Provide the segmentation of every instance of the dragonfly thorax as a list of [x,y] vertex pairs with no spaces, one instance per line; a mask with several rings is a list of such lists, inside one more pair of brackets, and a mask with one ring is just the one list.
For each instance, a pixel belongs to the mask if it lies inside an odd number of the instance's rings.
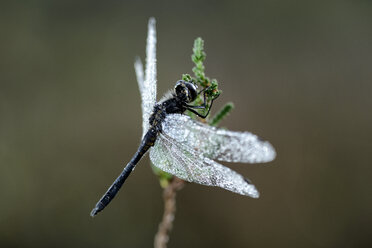
[[187,108],[186,107],[187,103],[189,103],[195,100],[197,96],[197,91],[196,87],[193,83],[182,80],[179,80],[176,84],[173,94],[166,97],[155,105],[152,113],[149,119],[150,126],[154,127],[160,131],[162,122],[165,118],[167,114],[181,114],[185,112]]
[[160,131],[161,129],[161,124],[168,114],[181,114],[183,113],[187,110],[184,106],[184,102],[179,100],[176,96],[173,96],[155,105],[152,113],[149,119],[150,126],[152,127],[156,127],[156,129]]

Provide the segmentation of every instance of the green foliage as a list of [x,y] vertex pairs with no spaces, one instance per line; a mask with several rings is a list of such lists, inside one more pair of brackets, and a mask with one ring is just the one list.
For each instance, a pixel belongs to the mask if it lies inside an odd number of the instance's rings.
[[205,67],[203,63],[206,58],[206,54],[204,51],[204,41],[199,36],[194,42],[193,53],[191,56],[191,58],[195,65],[192,70],[193,71],[195,76],[194,78],[189,75],[188,75],[191,79],[192,81],[196,83],[204,89],[207,89],[206,93],[208,97],[213,98],[217,97],[221,92],[218,89],[218,83],[216,79],[214,79],[210,80],[209,78],[205,76]]
[[173,176],[173,175],[170,174],[161,170],[158,167],[154,166],[151,162],[151,167],[155,175],[156,174],[159,178],[160,184],[162,188],[166,188],[171,180],[172,180]]
[[188,81],[192,81],[192,79],[190,75],[188,74],[183,74],[182,76],[182,80],[190,82]]
[[206,85],[203,85],[206,81],[204,70],[205,70],[203,63],[206,57],[206,55],[204,51],[204,42],[200,37],[194,40],[194,42],[193,53],[191,57],[193,62],[195,63],[195,67],[192,69],[195,75],[195,76],[198,80],[197,82],[201,84],[201,86],[206,87]]
[[[206,54],[204,51],[204,41],[199,37],[195,39],[193,49],[193,53],[190,57],[195,65],[192,70],[194,73],[194,78],[188,74],[183,74],[182,79],[186,81],[191,81],[198,85],[201,88],[205,90],[205,94],[207,98],[207,102],[210,103],[211,99],[218,97],[222,91],[218,89],[218,83],[216,79],[211,79],[205,75],[205,69],[204,62],[206,58]],[[199,105],[203,104],[204,100],[203,98],[203,94],[200,94],[195,101],[194,100],[195,105]],[[190,112],[189,116],[196,119],[196,115]],[[208,109],[208,108],[200,111],[204,115]]]
[[[211,100],[219,96],[223,92],[218,89],[218,81],[215,79],[211,79],[205,75],[205,69],[204,62],[206,58],[206,54],[204,51],[204,41],[199,36],[194,42],[193,53],[190,57],[195,65],[192,70],[194,74],[194,77],[188,74],[182,74],[182,80],[195,83],[205,91],[206,99],[209,105]],[[202,120],[212,126],[217,126],[220,121],[233,109],[234,105],[231,103],[227,103],[212,119],[211,121],[206,120]],[[162,171],[154,166],[152,166],[154,173],[159,176],[160,183],[163,188],[167,187],[173,176],[168,173]],[[199,94],[197,98],[194,102],[194,105],[202,105],[204,101],[203,94]],[[189,116],[194,119],[197,118],[195,114],[188,112]],[[203,110],[205,114],[209,107]]]
[[209,123],[210,126],[217,126],[220,122],[221,121],[227,116],[234,107],[234,104],[231,102],[229,102],[224,105],[217,114],[215,114],[215,115]]

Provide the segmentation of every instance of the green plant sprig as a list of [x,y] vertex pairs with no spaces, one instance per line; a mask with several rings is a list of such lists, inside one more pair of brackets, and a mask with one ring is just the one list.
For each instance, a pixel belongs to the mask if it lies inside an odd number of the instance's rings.
[[[186,81],[192,81],[205,90],[206,95],[208,103],[213,99],[219,96],[222,92],[218,87],[218,81],[215,79],[211,79],[205,75],[205,69],[204,62],[206,58],[206,54],[204,51],[204,42],[202,38],[199,37],[195,39],[193,49],[193,53],[190,57],[195,65],[192,70],[194,74],[194,78],[188,74],[183,74],[182,79]],[[213,123],[213,126],[217,126],[220,121],[233,109],[233,103],[227,103],[213,118],[211,122],[209,122],[207,116],[207,122],[212,123]],[[203,104],[204,99],[200,94],[194,102],[197,106]],[[193,118],[197,117],[192,113],[188,114]],[[203,112],[207,111],[207,109]]]
[[228,102],[219,110],[209,122],[209,125],[212,126],[217,126],[231,111],[234,107],[234,104],[232,102]]
[[[219,96],[222,92],[218,87],[218,81],[215,79],[211,79],[205,75],[205,69],[204,62],[206,58],[206,54],[204,51],[204,42],[202,38],[199,37],[195,39],[193,49],[193,53],[190,57],[195,65],[192,69],[194,76],[194,78],[188,74],[182,74],[182,80],[195,83],[198,86],[205,90],[205,94],[207,99],[208,104],[207,109],[203,110],[205,114],[208,110],[211,100]],[[234,107],[233,103],[229,102],[218,111],[210,121],[207,119],[205,122],[212,126],[217,126],[228,114]],[[163,188],[167,187],[171,181],[173,177],[171,174],[162,171],[154,166],[152,166],[154,173],[159,176],[160,184]],[[194,102],[195,105],[202,105],[204,101],[204,96],[200,93]],[[197,118],[195,114],[188,112],[189,116],[195,119]]]

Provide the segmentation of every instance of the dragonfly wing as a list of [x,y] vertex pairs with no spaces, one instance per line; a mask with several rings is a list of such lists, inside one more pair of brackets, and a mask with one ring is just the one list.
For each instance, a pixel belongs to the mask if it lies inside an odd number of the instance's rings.
[[142,63],[140,59],[136,59],[135,64],[135,69],[138,83],[141,95],[142,106],[143,128],[143,137],[147,131],[149,127],[149,118],[153,110],[154,106],[156,102],[156,79],[157,75],[156,62],[156,34],[155,19],[151,17],[148,24],[148,33],[146,51],[146,63],[145,76],[144,76]]
[[272,161],[276,155],[275,149],[273,147],[270,143],[249,132],[237,132],[215,128],[194,120],[185,115],[177,114],[172,114],[167,116],[163,123],[163,132],[181,144],[188,146],[197,150],[206,157],[220,161],[252,163],[259,163]]
[[259,193],[253,184],[252,184],[240,174],[216,162],[209,158],[205,157],[199,151],[187,146],[186,144],[181,144],[172,138],[162,133],[160,133],[154,146],[150,152],[150,158],[153,164],[160,169],[187,181],[209,186],[217,186],[236,193],[249,196],[255,198],[259,198]]
[[144,95],[144,78],[143,65],[141,59],[138,57],[136,57],[134,65],[136,76],[137,80],[141,95],[141,97],[143,93]]

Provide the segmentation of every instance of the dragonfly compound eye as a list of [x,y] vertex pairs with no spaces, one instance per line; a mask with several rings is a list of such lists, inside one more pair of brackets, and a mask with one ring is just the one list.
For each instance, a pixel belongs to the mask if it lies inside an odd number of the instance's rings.
[[197,95],[197,91],[196,87],[193,83],[184,81],[185,80],[180,80],[176,83],[175,90],[176,96],[183,100],[187,102],[191,102],[195,100]]
[[197,96],[197,86],[190,82],[185,82],[186,87],[188,88],[189,94],[189,102],[191,102],[195,100]]

